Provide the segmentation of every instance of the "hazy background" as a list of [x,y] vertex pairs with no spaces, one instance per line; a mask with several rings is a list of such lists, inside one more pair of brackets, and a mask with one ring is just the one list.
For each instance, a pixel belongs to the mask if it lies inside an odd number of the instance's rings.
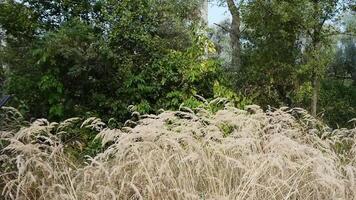
[[218,23],[225,19],[229,17],[230,19],[230,13],[228,11],[227,7],[220,7],[215,4],[217,3],[209,3],[209,11],[208,18],[209,24],[210,26],[214,24],[214,23]]

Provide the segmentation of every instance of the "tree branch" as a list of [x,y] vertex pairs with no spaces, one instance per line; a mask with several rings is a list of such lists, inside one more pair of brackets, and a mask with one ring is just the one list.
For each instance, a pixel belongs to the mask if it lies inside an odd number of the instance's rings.
[[229,33],[231,32],[231,29],[223,26],[219,24],[215,23],[213,24],[219,27],[225,31]]
[[247,27],[244,27],[243,30],[240,31],[240,34],[244,34],[247,29]]
[[335,31],[337,32],[326,34],[324,35],[328,37],[329,36],[343,35],[348,36],[356,36],[356,33],[352,32],[339,32]]

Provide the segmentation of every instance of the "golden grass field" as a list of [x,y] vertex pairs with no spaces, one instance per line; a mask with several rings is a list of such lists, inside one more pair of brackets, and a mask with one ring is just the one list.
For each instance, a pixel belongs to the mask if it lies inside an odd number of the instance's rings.
[[[356,129],[344,129],[332,130],[300,108],[293,109],[285,108],[263,111],[257,106],[248,106],[244,111],[226,104],[224,109],[213,113],[204,108],[192,110],[183,107],[180,111],[165,111],[158,115],[137,115],[140,120],[126,122],[132,126],[119,129],[109,129],[100,119],[92,118],[82,121],[81,127],[97,130],[105,150],[94,157],[88,157],[85,164],[77,164],[65,152],[66,144],[62,143],[59,137],[72,122],[81,119],[75,118],[59,123],[51,123],[44,119],[37,120],[19,129],[14,113],[2,124],[1,139],[5,145],[0,154],[0,186],[3,198],[24,200],[31,199],[53,200],[60,199],[82,200],[147,199],[199,199],[203,200],[228,199],[274,199],[278,200],[285,199],[300,200],[315,199],[328,200],[347,199],[352,200],[356,199]],[[17,112],[9,108],[4,108],[11,112]],[[4,124],[11,124],[7,128]]]

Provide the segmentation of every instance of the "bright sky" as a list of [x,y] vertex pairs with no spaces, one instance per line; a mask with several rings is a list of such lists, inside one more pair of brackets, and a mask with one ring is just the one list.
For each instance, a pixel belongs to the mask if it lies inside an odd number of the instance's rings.
[[230,17],[230,15],[227,9],[227,7],[220,7],[215,4],[217,3],[209,3],[209,12],[208,17],[209,25],[213,25],[214,23],[218,23],[229,17]]

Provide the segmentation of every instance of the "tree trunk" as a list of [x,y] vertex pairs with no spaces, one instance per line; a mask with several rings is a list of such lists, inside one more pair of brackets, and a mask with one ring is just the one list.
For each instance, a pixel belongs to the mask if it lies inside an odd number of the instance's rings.
[[317,115],[317,110],[318,98],[320,83],[320,81],[316,75],[314,75],[313,78],[313,85],[312,100],[311,104],[312,116],[316,117]]
[[353,85],[356,86],[356,67],[355,65],[351,71],[351,77],[353,81]]
[[204,26],[207,26],[208,24],[208,0],[204,0],[202,1],[201,12],[201,19],[204,24]]
[[235,70],[235,72],[239,71],[241,64],[241,60],[240,56],[241,52],[240,35],[240,16],[233,16],[232,19],[230,36],[231,42],[232,53],[231,62],[231,66],[234,72]]
[[230,32],[229,31],[230,36],[231,44],[230,43],[232,49],[231,66],[232,70],[235,72],[239,71],[241,64],[241,52],[240,33],[240,14],[239,9],[236,5],[233,0],[227,0],[227,4],[230,12],[232,16],[232,20]]

